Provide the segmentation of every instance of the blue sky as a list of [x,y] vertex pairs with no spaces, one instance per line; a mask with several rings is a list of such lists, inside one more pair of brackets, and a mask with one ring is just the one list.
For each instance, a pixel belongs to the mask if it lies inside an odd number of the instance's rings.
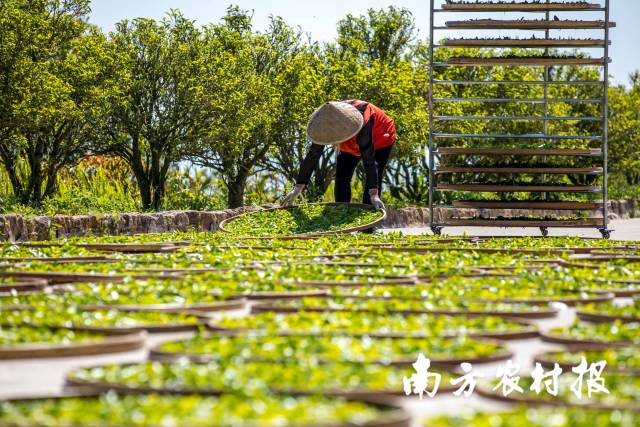
[[[428,0],[402,0],[398,1],[380,0],[325,0],[312,2],[300,0],[237,0],[233,1],[221,0],[92,0],[92,22],[107,31],[111,30],[116,22],[123,19],[140,17],[161,18],[168,9],[178,8],[188,17],[202,23],[219,21],[229,4],[236,4],[245,9],[254,11],[254,18],[257,28],[265,28],[270,15],[282,16],[289,25],[301,27],[305,32],[309,32],[314,40],[327,41],[332,39],[336,36],[335,24],[348,13],[359,15],[364,13],[369,8],[383,8],[392,4],[398,7],[405,7],[412,10],[422,37],[427,37],[429,24]],[[610,70],[615,82],[623,83],[627,81],[628,74],[640,67],[640,0],[611,0],[611,19],[617,22],[618,26],[612,33],[613,45],[611,55],[614,61]]]

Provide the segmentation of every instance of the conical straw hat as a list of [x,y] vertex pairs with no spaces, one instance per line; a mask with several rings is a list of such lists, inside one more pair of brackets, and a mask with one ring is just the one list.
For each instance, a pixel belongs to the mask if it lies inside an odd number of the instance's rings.
[[342,143],[352,138],[358,134],[362,128],[364,123],[364,119],[362,114],[356,107],[344,102],[328,102],[323,105],[313,113],[308,124],[308,137],[314,143],[321,145],[333,145]]

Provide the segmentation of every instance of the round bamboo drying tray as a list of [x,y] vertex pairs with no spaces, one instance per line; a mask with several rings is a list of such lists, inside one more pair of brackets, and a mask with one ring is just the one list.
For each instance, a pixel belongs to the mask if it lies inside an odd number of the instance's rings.
[[[348,234],[368,230],[377,226],[381,225],[387,216],[386,210],[382,210],[382,216],[374,221],[359,226],[344,228],[345,229],[321,232],[314,232],[294,234],[294,236],[303,237],[317,237],[344,234]],[[230,223],[241,217],[247,216],[256,212],[247,212],[224,220],[219,226],[221,231],[229,233],[230,231],[227,227]],[[314,205],[331,206],[345,206],[355,208],[362,208],[371,209],[370,205],[351,203],[334,203],[320,203]],[[297,207],[293,206],[291,207],[279,207],[258,211],[258,212],[285,210]]]
[[11,347],[0,347],[0,360],[25,359],[50,358],[56,358],[86,356],[109,354],[135,351],[143,348],[147,336],[146,332],[135,332],[137,333],[114,334],[102,338],[95,341],[66,344],[48,344],[44,343],[24,344]]

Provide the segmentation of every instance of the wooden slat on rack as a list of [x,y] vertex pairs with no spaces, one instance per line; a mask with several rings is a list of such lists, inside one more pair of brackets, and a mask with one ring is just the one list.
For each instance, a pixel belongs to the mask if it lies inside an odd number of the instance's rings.
[[603,7],[598,3],[575,2],[561,2],[539,3],[525,3],[521,2],[509,3],[497,3],[475,3],[443,4],[441,9],[445,11],[457,12],[474,11],[501,12],[511,12],[516,11],[521,12],[544,11],[595,11],[599,10]]
[[601,190],[601,187],[597,186],[565,186],[543,185],[497,185],[475,184],[441,184],[439,183],[437,187],[438,191],[448,190],[449,191],[467,191],[490,192],[596,192]]
[[508,201],[454,201],[453,206],[457,208],[497,209],[526,209],[555,210],[596,210],[602,208],[602,203],[576,202],[550,202]]
[[[489,58],[479,58],[459,57],[449,59],[446,64],[465,66],[499,66],[522,65],[538,65],[542,66],[551,65],[604,65],[606,59],[602,58],[555,57],[530,57],[508,58],[495,57]],[[610,64],[611,59],[607,60]]]
[[602,154],[602,149],[537,149],[483,148],[449,147],[438,147],[435,152],[439,154],[464,155],[479,155],[502,156],[512,156],[516,155],[531,156],[543,156],[547,155],[570,156],[598,156]]
[[484,226],[507,227],[583,227],[603,225],[603,218],[589,218],[573,220],[521,220],[515,219],[511,220],[507,219],[454,219],[452,218],[445,221],[445,225],[456,226]]
[[[605,21],[597,20],[593,21],[585,20],[517,20],[476,19],[478,20],[451,21],[445,22],[446,28],[457,29],[549,29],[604,29],[606,25]],[[609,22],[609,28],[617,27],[615,22]]]
[[605,40],[601,39],[549,39],[543,38],[531,39],[495,39],[486,38],[482,39],[445,39],[442,43],[443,46],[459,47],[556,47],[601,47],[605,46]]
[[602,167],[581,168],[543,167],[536,168],[532,167],[505,167],[501,168],[495,167],[441,167],[434,173],[439,174],[464,173],[506,174],[554,174],[558,175],[573,174],[600,174],[604,171]]

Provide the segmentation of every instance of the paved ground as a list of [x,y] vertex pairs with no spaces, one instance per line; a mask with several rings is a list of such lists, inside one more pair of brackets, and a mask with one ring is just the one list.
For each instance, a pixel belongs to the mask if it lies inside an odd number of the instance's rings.
[[[466,235],[473,236],[494,236],[498,237],[509,236],[540,236],[540,230],[537,228],[500,228],[478,227],[451,227],[443,229],[443,234],[454,236]],[[640,219],[633,219],[629,220],[618,220],[611,223],[610,228],[614,231],[611,236],[612,239],[619,240],[640,240]],[[549,236],[573,236],[597,238],[601,237],[600,232],[596,229],[582,229],[553,228],[549,229]],[[426,233],[431,234],[431,231],[427,228],[406,228],[402,229],[384,230],[387,231],[400,231],[406,234],[422,234]]]

